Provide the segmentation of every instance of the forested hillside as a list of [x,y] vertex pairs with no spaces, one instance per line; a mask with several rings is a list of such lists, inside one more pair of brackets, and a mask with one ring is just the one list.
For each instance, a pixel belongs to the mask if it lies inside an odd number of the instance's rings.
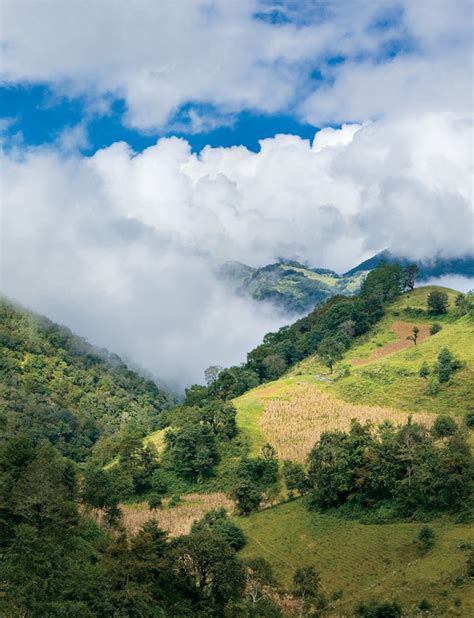
[[46,318],[35,314],[6,299],[0,298],[0,370],[1,374],[0,391],[1,416],[5,434],[12,436],[26,430],[35,443],[46,438],[63,454],[77,461],[83,460],[97,441],[117,433],[121,427],[133,425],[138,432],[148,433],[156,427],[160,411],[171,402],[170,396],[149,380],[128,369],[118,356],[94,347],[71,332],[68,328],[55,324]]

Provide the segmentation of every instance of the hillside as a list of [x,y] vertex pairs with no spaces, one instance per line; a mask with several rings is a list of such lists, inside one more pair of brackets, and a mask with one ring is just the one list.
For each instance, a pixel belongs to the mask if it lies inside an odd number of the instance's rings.
[[349,276],[342,276],[330,270],[322,269],[313,269],[294,261],[284,261],[258,268],[254,268],[238,262],[227,262],[220,269],[218,274],[221,279],[227,282],[240,294],[249,296],[255,300],[271,302],[287,314],[303,314],[309,311],[317,304],[336,294],[354,294],[359,290],[366,272],[359,272]]
[[358,292],[367,273],[383,262],[405,266],[415,263],[418,268],[417,280],[421,283],[430,279],[447,275],[458,275],[474,279],[474,258],[469,256],[453,259],[435,258],[431,260],[415,262],[395,255],[385,250],[357,265],[342,275],[327,269],[312,268],[294,261],[285,260],[258,268],[253,268],[239,262],[225,262],[218,271],[218,276],[240,294],[249,296],[255,300],[270,302],[289,314],[303,314],[310,311],[315,306],[330,297],[339,294],[351,295]]
[[[314,357],[308,357],[279,379],[252,390],[235,400],[238,424],[251,442],[252,453],[256,455],[267,441],[271,442],[280,458],[304,462],[311,448],[324,431],[348,430],[352,418],[374,426],[387,420],[397,424],[406,422],[409,416],[414,421],[430,427],[439,413],[452,415],[460,427],[464,426],[465,414],[473,410],[474,356],[474,319],[472,315],[456,316],[455,291],[425,286],[403,295],[387,307],[384,318],[343,356],[332,374]],[[396,599],[416,615],[415,605],[426,597],[433,606],[433,615],[471,616],[474,611],[474,598],[470,584],[463,579],[465,555],[459,548],[474,543],[474,531],[471,525],[457,523],[455,518],[435,518],[430,523],[436,533],[436,545],[428,555],[420,555],[414,542],[421,523],[412,522],[377,525],[346,520],[336,514],[308,512],[301,498],[237,520],[250,540],[243,553],[247,557],[264,556],[271,564],[280,581],[289,587],[294,569],[301,564],[316,564],[321,576],[324,590],[330,596],[344,590],[342,597],[333,601],[329,615],[345,615],[356,603],[373,598],[391,600]],[[446,347],[459,359],[461,366],[448,382],[430,390],[428,378],[419,377],[420,366],[426,362],[432,372],[439,352]],[[443,328],[433,336],[425,336],[417,345],[393,332],[395,325],[431,326],[436,320]],[[427,296],[434,290],[446,291],[450,301],[449,313],[436,319],[425,314]]]
[[0,407],[4,425],[4,435],[13,435],[27,429],[36,442],[46,438],[64,454],[76,460],[84,459],[98,440],[117,433],[123,426],[132,424],[145,434],[155,427],[160,411],[170,403],[170,396],[156,387],[154,383],[129,370],[119,357],[105,350],[96,348],[69,330],[6,299],[0,298],[0,340],[1,346],[0,369]]
[[[445,290],[449,297],[451,309],[446,316],[429,317],[425,312],[427,298],[431,291],[443,288],[421,287],[403,295],[388,307],[382,320],[345,353],[344,357],[335,368],[332,376],[315,356],[308,357],[280,379],[252,390],[235,400],[238,413],[238,422],[251,438],[255,452],[264,442],[279,440],[277,430],[284,432],[282,445],[287,442],[303,458],[308,449],[323,430],[349,425],[351,418],[377,422],[389,419],[403,421],[410,415],[427,423],[431,414],[452,414],[462,420],[464,414],[473,409],[474,357],[474,321],[471,315],[455,318],[454,300],[457,294],[451,290]],[[420,367],[425,361],[433,367],[440,351],[446,346],[461,362],[461,367],[447,384],[429,392],[429,380],[419,377]],[[435,321],[442,325],[442,330],[435,335],[424,338],[416,346],[392,331],[393,325],[406,324],[410,330],[413,325],[430,327]],[[393,351],[393,342],[400,342],[400,349]],[[300,442],[308,445],[301,453]],[[289,423],[293,423],[291,432],[287,432]],[[309,428],[312,436],[304,437]],[[290,455],[285,448],[282,457]]]
[[409,260],[394,254],[387,250],[385,250],[359,264],[345,273],[344,276],[352,276],[358,272],[363,271],[369,271],[376,267],[383,261],[389,263],[397,263],[405,266],[411,263],[415,263],[419,267],[418,278],[419,281],[424,281],[446,275],[457,275],[472,278],[474,278],[474,256],[468,256],[457,258],[444,258],[436,257],[430,260],[422,261],[417,261]]
[[[81,462],[73,495],[74,505],[87,519],[75,515],[74,532],[84,567],[71,571],[77,550],[60,541],[65,561],[55,577],[80,582],[84,607],[120,607],[123,615],[228,615],[222,608],[247,616],[343,616],[353,615],[358,604],[374,601],[401,604],[403,613],[358,614],[370,616],[473,615],[474,604],[467,562],[473,557],[472,490],[474,319],[470,298],[440,287],[425,287],[402,293],[404,271],[388,265],[370,272],[359,296],[332,298],[295,323],[267,336],[240,367],[212,367],[206,372],[207,386],[191,385],[180,405],[167,407],[166,394],[125,367],[118,357],[96,349],[62,328],[7,301],[2,301],[2,402],[5,408],[6,441],[0,440],[0,472],[7,482],[0,485],[0,519],[9,536],[7,555],[17,563],[23,523],[37,522],[36,509],[70,494],[57,483],[72,483],[67,460],[57,459],[58,472],[49,479],[45,460],[58,458],[40,441],[46,437],[62,453]],[[320,579],[318,593],[307,608],[293,591],[296,570],[314,566]],[[70,523],[56,526],[54,517],[67,517],[71,504],[52,518],[51,547],[32,549],[40,578],[44,552],[53,555],[59,529],[67,536]],[[11,582],[10,602],[26,588],[23,580],[0,565],[0,576]],[[222,588],[202,587],[195,569],[210,569]],[[447,308],[435,316],[426,309],[432,294],[446,298]],[[95,575],[82,578],[82,568],[101,572],[100,590],[90,595]],[[260,568],[273,575],[263,587],[253,578]],[[439,372],[445,348],[449,350],[447,379]],[[23,442],[25,429],[34,442],[34,450]],[[48,604],[36,614],[57,615]],[[427,525],[430,537],[425,545],[419,539]],[[255,585],[263,603],[255,610]],[[63,583],[52,597],[63,594]],[[167,541],[157,525],[171,536]]]

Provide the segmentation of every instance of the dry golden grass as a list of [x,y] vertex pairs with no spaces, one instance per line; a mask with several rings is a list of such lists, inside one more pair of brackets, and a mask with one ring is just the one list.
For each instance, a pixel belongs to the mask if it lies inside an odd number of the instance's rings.
[[[390,419],[394,424],[402,424],[408,419],[409,413],[391,408],[355,405],[333,398],[310,384],[300,384],[287,391],[287,399],[269,400],[264,403],[265,408],[260,420],[260,427],[265,437],[276,450],[279,458],[302,462],[324,431],[340,430],[345,431],[350,428],[351,420],[355,419],[363,424],[370,423],[375,426]],[[434,417],[426,413],[411,414],[414,421],[431,426]]]
[[183,496],[181,504],[168,510],[165,500],[163,508],[151,511],[146,502],[132,505],[121,505],[124,526],[133,534],[148,520],[155,519],[160,527],[169,532],[170,536],[179,536],[189,533],[193,522],[200,519],[205,513],[211,510],[224,507],[229,513],[233,513],[234,503],[222,493],[212,493],[208,494],[191,494]]

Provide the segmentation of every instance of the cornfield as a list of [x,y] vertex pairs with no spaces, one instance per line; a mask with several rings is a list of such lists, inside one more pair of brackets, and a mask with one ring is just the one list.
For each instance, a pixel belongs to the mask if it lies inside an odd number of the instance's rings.
[[[350,427],[353,418],[363,424],[368,423],[376,426],[388,420],[397,425],[407,421],[409,413],[391,408],[354,405],[334,398],[320,391],[312,385],[296,385],[289,391],[287,399],[264,400],[265,409],[260,419],[260,427],[265,437],[276,450],[279,458],[303,462],[323,432],[336,430],[347,431]],[[414,421],[430,426],[434,417],[426,413],[416,413],[411,415]]]
[[146,522],[151,519],[155,519],[159,527],[169,532],[170,536],[179,536],[189,533],[193,522],[200,519],[205,513],[211,510],[223,507],[231,514],[235,504],[222,493],[211,493],[209,494],[190,494],[182,497],[182,502],[174,508],[167,508],[166,503],[163,508],[151,511],[146,502],[132,505],[120,505],[123,513],[123,523],[130,532],[136,532]]

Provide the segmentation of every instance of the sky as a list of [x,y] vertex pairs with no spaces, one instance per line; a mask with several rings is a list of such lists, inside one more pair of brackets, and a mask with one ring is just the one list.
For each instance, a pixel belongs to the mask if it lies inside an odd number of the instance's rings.
[[473,3],[469,0],[306,0],[163,0],[159,2],[102,0],[1,0],[0,130],[1,134],[1,291],[150,371],[157,377],[178,388],[202,379],[205,366],[239,363],[264,334],[288,321],[271,307],[232,295],[214,275],[225,260],[238,260],[257,267],[286,257],[342,272],[384,248],[414,260],[473,254],[472,145],[473,74],[472,47]]

